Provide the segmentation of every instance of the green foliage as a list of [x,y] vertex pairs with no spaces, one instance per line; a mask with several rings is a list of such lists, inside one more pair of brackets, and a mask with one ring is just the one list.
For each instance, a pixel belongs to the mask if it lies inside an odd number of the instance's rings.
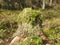
[[[19,13],[13,13],[17,11],[12,11],[12,12],[8,10],[0,10],[0,35],[1,39],[0,37],[1,43],[0,42],[1,45],[6,41],[7,41],[11,38],[13,33],[14,33],[18,26],[16,21],[17,15]],[[5,41],[4,42],[4,40],[5,40]]]
[[[30,8],[26,8],[19,14],[18,19],[18,21],[22,22],[26,22],[29,23],[35,21],[35,18],[38,14],[41,19],[44,17],[40,15],[42,15],[42,12],[39,10],[34,10]],[[22,21],[23,20],[25,21]]]
[[58,28],[56,24],[51,25],[46,31],[45,29],[44,33],[46,34],[46,37],[47,35],[50,41],[53,45],[59,45],[60,40],[59,42],[60,32],[60,28]]

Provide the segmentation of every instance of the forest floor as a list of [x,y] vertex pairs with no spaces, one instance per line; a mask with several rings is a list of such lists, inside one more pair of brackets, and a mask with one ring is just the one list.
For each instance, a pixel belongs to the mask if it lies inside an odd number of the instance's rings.
[[[44,35],[46,35],[49,40],[49,42],[50,42],[54,45],[60,45],[60,8],[58,4],[56,7],[48,9],[43,10],[45,11],[41,10],[45,18],[44,18],[43,22],[42,26],[43,24],[43,29]],[[4,42],[7,41],[12,37],[13,33],[17,30],[18,26],[17,18],[21,11],[19,10],[14,11],[16,10],[11,11],[13,10],[0,10],[0,38],[1,36],[0,41],[0,45],[3,45]],[[37,41],[36,40],[34,37],[35,40],[34,40],[32,41]],[[37,42],[39,41],[39,38],[37,39],[38,41]],[[25,42],[24,40],[23,44]],[[31,38],[28,40],[29,41]],[[42,42],[41,40],[40,42]],[[42,43],[41,45],[43,45]],[[7,34],[8,34],[8,35],[7,36]],[[28,41],[28,43],[29,43],[29,42]],[[34,43],[35,42],[33,42],[33,43]],[[39,44],[38,43],[38,45],[39,45]]]

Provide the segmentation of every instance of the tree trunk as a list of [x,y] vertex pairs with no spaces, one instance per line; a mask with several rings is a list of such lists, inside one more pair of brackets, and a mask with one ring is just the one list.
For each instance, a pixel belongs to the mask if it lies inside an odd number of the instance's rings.
[[42,10],[43,9],[45,9],[45,0],[43,0]]
[[52,6],[52,2],[53,0],[48,1],[50,2],[49,5],[50,6]]

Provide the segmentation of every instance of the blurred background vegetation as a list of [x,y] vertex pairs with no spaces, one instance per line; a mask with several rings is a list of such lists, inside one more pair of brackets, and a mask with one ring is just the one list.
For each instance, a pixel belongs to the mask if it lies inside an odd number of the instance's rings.
[[[38,34],[39,32],[34,31],[34,29],[33,29],[34,27],[33,26],[37,27],[38,24],[37,24],[37,22],[35,22],[36,20],[35,20],[35,17],[38,15],[39,15],[39,18],[41,18],[42,21],[41,25],[42,25],[43,31],[44,34],[49,38],[49,42],[51,42],[52,43],[52,45],[60,45],[60,0],[54,0],[52,1],[52,5],[51,6],[49,5],[49,0],[45,0],[45,9],[42,9],[43,1],[42,0],[0,0],[0,45],[9,45],[10,42],[9,41],[13,37],[14,34],[18,29],[20,24],[21,25],[21,23],[25,23],[25,22],[30,23],[32,28],[33,27],[33,28],[30,29],[29,27],[28,33],[29,32],[28,37],[26,37],[23,41],[20,42],[20,41],[17,41],[16,44],[13,45],[45,45],[43,44],[43,39],[42,38],[38,36]],[[23,33],[25,29],[27,29],[27,28],[24,29],[23,27],[24,30],[22,30],[23,35],[24,34],[23,36],[25,36],[25,33]],[[24,24],[23,24],[24,25]],[[39,27],[40,28],[40,27]],[[31,40],[32,39],[32,40]]]

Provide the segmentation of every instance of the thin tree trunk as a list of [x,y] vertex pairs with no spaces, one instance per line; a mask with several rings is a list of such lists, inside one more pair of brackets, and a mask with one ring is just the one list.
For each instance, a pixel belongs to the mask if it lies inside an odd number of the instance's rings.
[[43,0],[42,10],[43,9],[45,9],[45,0]]
[[49,6],[52,6],[52,1],[54,0],[50,0]]

